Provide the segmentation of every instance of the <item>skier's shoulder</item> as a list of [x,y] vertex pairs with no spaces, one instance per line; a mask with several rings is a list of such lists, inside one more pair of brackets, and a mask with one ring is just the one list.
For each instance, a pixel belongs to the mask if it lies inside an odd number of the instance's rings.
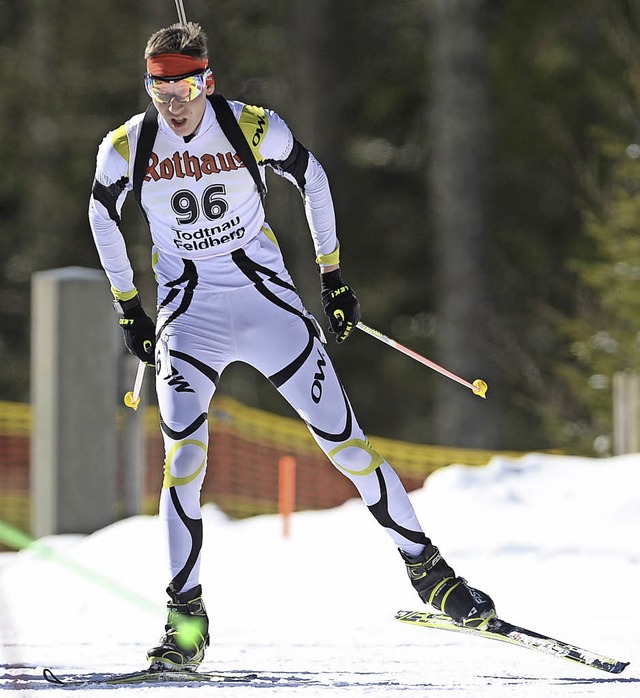
[[263,106],[249,104],[236,100],[227,100],[230,107],[236,119],[258,162],[280,159],[290,151],[293,141],[292,135],[288,126],[275,110]]
[[144,113],[135,115],[116,128],[108,132],[99,146],[97,163],[99,170],[106,172],[116,172],[121,176],[129,176],[129,171],[132,166],[132,153],[135,153],[135,149],[141,130]]

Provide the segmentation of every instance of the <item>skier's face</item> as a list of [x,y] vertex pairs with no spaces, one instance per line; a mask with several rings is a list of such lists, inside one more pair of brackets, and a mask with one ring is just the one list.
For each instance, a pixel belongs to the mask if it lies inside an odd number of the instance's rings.
[[154,104],[169,126],[175,134],[182,137],[186,137],[193,134],[202,120],[206,106],[206,96],[213,93],[215,87],[209,86],[194,98],[189,101],[181,101],[178,95],[169,97],[169,101],[165,101],[161,102],[154,98]]

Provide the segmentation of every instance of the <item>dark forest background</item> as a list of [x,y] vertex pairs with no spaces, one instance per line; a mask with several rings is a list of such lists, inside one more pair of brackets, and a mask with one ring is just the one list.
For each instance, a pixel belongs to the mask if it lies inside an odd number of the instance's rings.
[[[330,350],[365,431],[417,442],[495,449],[560,449],[589,456],[611,452],[613,373],[640,368],[640,1],[622,0],[184,0],[188,18],[201,23],[210,37],[210,60],[220,91],[228,97],[276,109],[326,167],[335,199],[344,279],[354,287],[363,307],[363,321],[470,380],[482,377],[490,385],[487,401],[360,333]],[[66,266],[99,267],[86,216],[97,146],[106,133],[146,107],[142,53],[148,34],[177,20],[173,0],[0,0],[0,400],[29,401],[30,279],[35,271]],[[297,285],[309,308],[321,318],[318,276],[298,192],[275,176],[269,181],[268,218],[277,233]],[[259,407],[290,415],[289,409],[266,381],[247,367],[237,366],[224,375],[219,390]],[[145,305],[154,306],[148,235],[138,210],[128,201],[123,223]]]

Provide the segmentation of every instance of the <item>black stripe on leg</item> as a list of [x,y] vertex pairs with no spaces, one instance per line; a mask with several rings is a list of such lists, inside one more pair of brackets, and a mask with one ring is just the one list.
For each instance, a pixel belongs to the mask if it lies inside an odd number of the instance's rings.
[[195,358],[183,352],[175,350],[170,350],[169,352],[170,356],[183,361],[191,365],[204,375],[216,386],[217,386],[219,379],[219,373],[206,364]]
[[164,421],[160,418],[160,425],[163,432],[172,439],[176,441],[182,440],[195,432],[207,419],[207,413],[205,412],[200,415],[189,425],[183,431],[175,431],[168,427]]
[[187,529],[191,537],[191,550],[183,568],[176,574],[171,583],[178,592],[182,590],[197,561],[199,555],[202,548],[203,534],[203,528],[202,519],[193,519],[187,516],[181,504],[175,487],[169,488],[172,503],[180,519]]
[[378,478],[381,493],[380,500],[375,504],[368,506],[368,508],[380,525],[396,532],[403,536],[408,540],[414,543],[427,545],[429,541],[423,532],[406,529],[393,520],[389,512],[388,501],[388,495],[386,482],[380,468],[375,471]]

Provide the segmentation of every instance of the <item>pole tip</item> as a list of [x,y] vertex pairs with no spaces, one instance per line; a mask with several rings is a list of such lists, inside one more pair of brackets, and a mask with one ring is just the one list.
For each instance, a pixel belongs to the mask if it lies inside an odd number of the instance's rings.
[[133,393],[134,392],[130,391],[125,394],[124,399],[124,404],[128,407],[132,409],[137,410],[138,406],[140,402],[140,397],[134,399]]
[[486,399],[486,394],[488,387],[487,383],[480,379],[476,379],[473,383],[473,393],[485,399]]

